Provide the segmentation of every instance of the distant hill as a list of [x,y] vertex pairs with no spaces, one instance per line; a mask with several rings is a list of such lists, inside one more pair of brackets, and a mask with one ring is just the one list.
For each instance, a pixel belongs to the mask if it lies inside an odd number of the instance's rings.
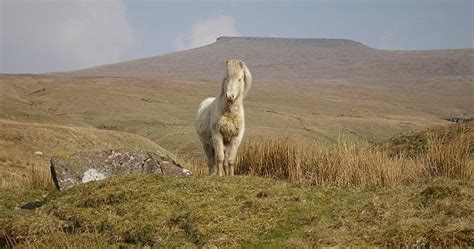
[[474,74],[474,49],[425,50],[421,51],[394,51],[374,49],[355,41],[343,39],[304,39],[282,38],[228,37],[219,37],[216,42],[202,47],[146,58],[63,73],[58,74],[72,76],[116,76],[149,77],[195,78],[204,79],[221,79],[223,72],[223,65],[226,60],[233,58],[243,59],[249,66],[255,77],[261,79],[320,79],[343,78],[373,78],[396,77],[464,75]]

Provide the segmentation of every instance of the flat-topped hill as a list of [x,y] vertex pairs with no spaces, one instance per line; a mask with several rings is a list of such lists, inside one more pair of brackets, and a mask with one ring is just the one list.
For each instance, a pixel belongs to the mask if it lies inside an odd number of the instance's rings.
[[245,60],[256,78],[271,80],[351,78],[369,77],[374,78],[417,76],[438,76],[474,74],[474,49],[427,50],[423,51],[399,51],[377,50],[351,40],[341,39],[306,39],[284,38],[232,37],[219,37],[216,42],[202,47],[146,58],[63,73],[72,76],[115,76],[138,77],[159,77],[215,79],[221,79],[224,61],[233,58]]

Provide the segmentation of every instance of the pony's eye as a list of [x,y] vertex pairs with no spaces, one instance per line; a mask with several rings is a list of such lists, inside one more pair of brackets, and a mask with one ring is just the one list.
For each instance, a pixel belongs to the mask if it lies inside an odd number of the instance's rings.
[[239,81],[240,83],[242,79],[240,77]]

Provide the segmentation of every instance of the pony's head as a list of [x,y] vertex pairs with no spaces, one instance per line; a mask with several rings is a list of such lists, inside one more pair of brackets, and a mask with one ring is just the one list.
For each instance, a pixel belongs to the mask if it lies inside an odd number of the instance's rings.
[[252,81],[252,77],[247,67],[243,61],[239,60],[229,60],[226,65],[227,67],[226,75],[223,81],[223,96],[231,103],[240,98],[243,98],[246,94],[251,85]]

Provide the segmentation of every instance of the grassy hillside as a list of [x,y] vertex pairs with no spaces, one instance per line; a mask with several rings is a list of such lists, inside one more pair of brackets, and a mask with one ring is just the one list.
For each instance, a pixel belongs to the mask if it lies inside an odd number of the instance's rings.
[[254,177],[217,178],[211,177],[181,179],[165,178],[157,176],[131,176],[90,183],[62,193],[52,192],[24,192],[17,190],[14,197],[11,193],[1,193],[1,200],[9,206],[0,210],[1,231],[5,236],[0,244],[34,247],[75,247],[80,246],[93,247],[126,246],[192,247],[213,246],[225,247],[240,246],[248,247],[354,246],[474,246],[474,223],[473,215],[474,185],[470,182],[437,179],[390,189],[377,189],[367,190],[320,187],[302,187],[284,182]]
[[[387,146],[395,151],[392,156],[382,150],[380,144],[368,145],[365,140],[379,141],[400,131],[447,123],[423,110],[423,101],[400,94],[398,98],[388,98],[389,88],[364,88],[372,97],[359,103],[343,97],[351,94],[333,85],[326,85],[320,96],[331,96],[338,104],[322,101],[320,114],[308,115],[314,101],[310,93],[299,92],[299,98],[288,95],[284,88],[274,88],[271,93],[265,88],[255,88],[256,97],[247,101],[248,125],[247,139],[239,156],[239,173],[247,175],[230,178],[198,177],[178,179],[138,175],[91,183],[61,193],[51,190],[48,161],[52,154],[66,150],[89,150],[113,148],[158,148],[156,141],[168,148],[179,149],[182,154],[201,158],[197,141],[190,139],[195,106],[210,86],[174,80],[95,78],[62,78],[35,76],[3,76],[0,84],[7,93],[0,100],[0,180],[0,246],[37,247],[109,247],[132,246],[192,247],[215,246],[225,247],[384,246],[474,246],[473,195],[472,126],[435,131],[434,141],[427,131],[390,140]],[[459,103],[446,99],[446,105],[438,105],[433,98],[431,109],[438,113],[459,108]],[[273,137],[283,131],[293,138],[293,144],[283,140],[266,142],[265,137]],[[199,160],[192,162],[194,173],[201,174],[207,172]],[[464,82],[445,91],[461,95]],[[399,108],[407,98],[414,103],[409,108]],[[346,114],[357,104],[362,105],[353,111],[365,116]],[[180,92],[182,99],[176,99],[176,89],[193,90]],[[43,152],[43,156],[33,155],[38,150]],[[433,92],[424,94],[438,96],[437,90]],[[410,148],[418,148],[413,156]],[[348,138],[359,142],[347,143]]]
[[[193,127],[197,107],[201,100],[218,92],[218,82],[163,79],[88,77],[56,77],[29,75],[1,75],[0,80],[0,168],[1,186],[19,186],[47,183],[49,171],[49,158],[58,151],[121,148],[153,148],[160,145],[197,166],[192,169],[198,174],[206,172],[203,154]],[[286,83],[256,81],[245,103],[247,127],[244,142],[261,141],[268,137],[283,136],[293,137],[302,146],[315,143],[325,146],[333,146],[339,141],[350,141],[355,143],[380,142],[400,133],[448,124],[441,118],[449,116],[474,116],[471,94],[473,85],[469,78],[457,77],[413,78],[410,85],[405,84],[403,79],[386,82],[367,80],[354,81],[340,80],[310,82],[300,81],[298,87],[289,87]],[[31,172],[42,172],[46,176],[39,179],[29,178]],[[43,152],[43,156],[33,155],[37,151]]]
[[[266,141],[252,141],[245,144],[239,158],[238,173],[246,176],[220,178],[199,176],[183,179],[136,175],[85,184],[64,192],[31,186],[0,190],[0,246],[49,247],[88,247],[159,246],[163,247],[190,246],[194,247],[211,246],[277,247],[328,246],[473,246],[474,237],[473,208],[474,193],[473,136],[472,123],[435,129],[392,139],[385,143],[370,146],[341,143],[332,149],[302,145],[291,140],[274,138]],[[396,149],[397,153],[391,155],[386,151],[387,147]],[[413,144],[420,145],[418,150],[412,154]]]
[[[355,140],[381,141],[401,132],[433,126],[447,124],[442,118],[453,116],[474,116],[471,94],[472,90],[472,83],[468,78],[457,77],[413,78],[408,85],[404,83],[405,79],[377,81],[365,80],[354,81],[342,80],[310,82],[302,82],[297,88],[276,82],[262,82],[257,79],[245,102],[247,127],[247,138],[286,134],[306,140],[329,144],[336,142],[339,137]],[[153,141],[172,151],[201,157],[201,150],[193,127],[197,106],[206,97],[216,95],[219,88],[219,82],[162,79],[118,78],[70,78],[17,75],[1,76],[0,119],[16,121],[53,124],[128,132],[140,135]]]

